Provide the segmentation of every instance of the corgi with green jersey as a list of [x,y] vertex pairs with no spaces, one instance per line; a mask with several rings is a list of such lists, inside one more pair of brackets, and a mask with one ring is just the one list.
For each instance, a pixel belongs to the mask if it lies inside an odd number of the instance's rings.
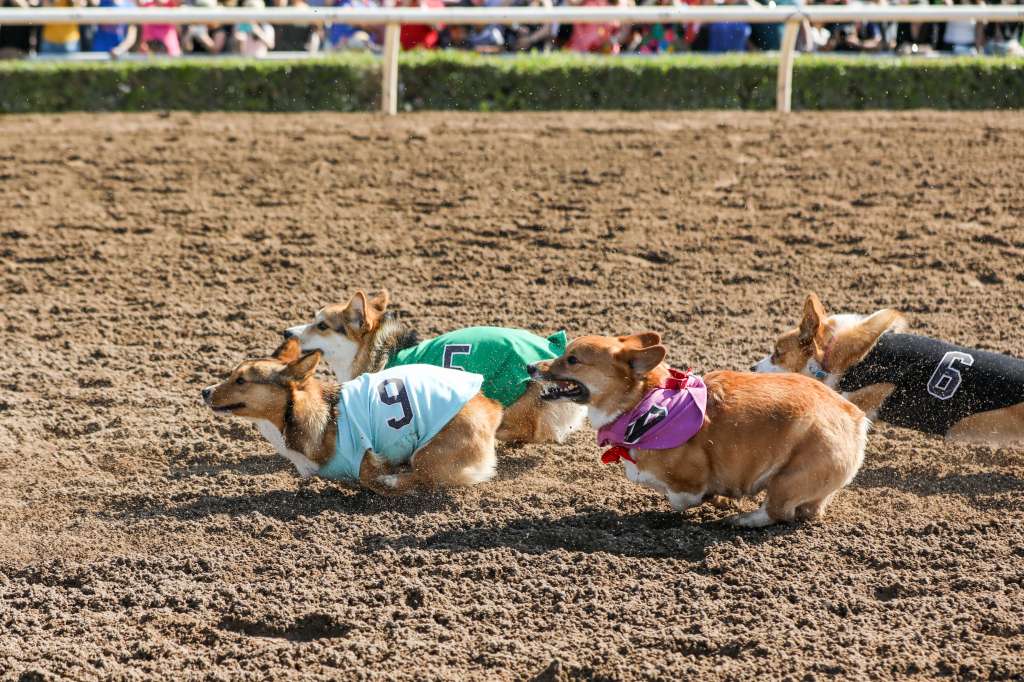
[[425,364],[479,374],[483,377],[482,394],[504,406],[504,415],[496,436],[501,440],[521,442],[562,442],[582,424],[585,414],[583,407],[569,403],[542,401],[540,385],[530,379],[527,369],[530,364],[559,357],[565,350],[567,339],[563,330],[545,338],[524,330],[495,327],[475,327],[459,329],[425,341],[387,312],[389,297],[387,290],[370,297],[360,289],[344,304],[328,305],[317,312],[313,322],[292,327],[284,331],[285,338],[297,338],[304,352],[319,350],[339,381],[344,382],[365,373],[414,364]]

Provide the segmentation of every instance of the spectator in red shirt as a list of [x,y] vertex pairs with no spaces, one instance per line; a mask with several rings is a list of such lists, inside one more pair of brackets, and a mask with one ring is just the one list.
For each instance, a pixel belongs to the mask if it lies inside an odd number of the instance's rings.
[[[402,49],[407,50],[419,48],[431,49],[437,46],[439,38],[439,32],[443,29],[443,25],[428,25],[402,25],[400,33],[400,41]],[[404,7],[420,7],[424,9],[444,9],[443,0],[400,0],[398,5]]]
[[[573,27],[571,36],[567,44],[567,49],[578,52],[596,52],[616,54],[620,53],[622,41],[629,36],[630,26],[623,27],[618,21],[602,24],[577,24]],[[614,4],[608,0],[568,0],[567,5],[589,7],[607,6]],[[630,1],[622,4],[633,5]]]

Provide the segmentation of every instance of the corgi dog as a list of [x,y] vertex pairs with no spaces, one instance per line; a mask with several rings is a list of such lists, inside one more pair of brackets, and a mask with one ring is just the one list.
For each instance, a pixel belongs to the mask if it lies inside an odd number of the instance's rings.
[[356,482],[381,494],[398,495],[418,487],[470,486],[490,479],[496,470],[495,435],[502,413],[499,405],[480,393],[482,376],[430,366],[412,365],[360,377],[340,386],[322,385],[314,375],[322,354],[318,351],[302,354],[297,339],[289,339],[268,358],[242,361],[223,382],[203,389],[203,400],[216,414],[237,416],[255,422],[263,436],[306,478],[314,474],[341,481]]
[[313,322],[288,328],[283,332],[284,338],[297,338],[303,351],[320,350],[339,381],[343,383],[365,372],[374,372],[411,363],[421,363],[474,372],[484,376],[483,394],[503,404],[504,414],[497,436],[499,440],[521,442],[564,442],[570,434],[582,425],[586,411],[573,404],[555,404],[540,400],[540,387],[528,376],[527,365],[531,362],[559,357],[567,342],[564,331],[544,338],[523,330],[489,327],[475,327],[458,330],[421,342],[417,335],[387,312],[390,297],[386,290],[370,297],[360,289],[344,304],[329,305],[316,312]]
[[656,332],[615,337],[587,336],[572,341],[561,358],[532,364],[531,374],[546,385],[542,399],[585,405],[601,445],[614,445],[601,459],[606,463],[622,460],[627,478],[662,493],[676,511],[693,507],[713,496],[745,497],[766,490],[766,498],[758,510],[730,517],[729,522],[740,527],[760,527],[783,521],[818,519],[836,492],[852,480],[862,464],[869,422],[862,411],[818,382],[796,374],[768,375],[714,370],[702,378],[668,368],[664,362],[667,352]]
[[884,309],[869,315],[828,315],[816,293],[807,296],[800,325],[778,336],[772,353],[751,367],[758,372],[795,372],[819,379],[868,413],[872,419],[946,437],[954,441],[998,445],[1024,444],[1024,360],[996,353],[964,347],[907,332],[907,320],[896,310]]

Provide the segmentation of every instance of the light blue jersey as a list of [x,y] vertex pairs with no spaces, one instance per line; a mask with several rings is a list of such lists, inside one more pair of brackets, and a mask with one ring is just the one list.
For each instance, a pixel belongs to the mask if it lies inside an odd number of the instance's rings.
[[398,464],[408,462],[414,453],[424,446],[446,426],[470,399],[480,392],[483,377],[478,374],[428,365],[412,364],[363,375],[342,384],[339,394],[338,411],[338,433],[333,457],[319,469],[319,475],[326,478],[357,480],[362,459],[367,450],[392,463]]

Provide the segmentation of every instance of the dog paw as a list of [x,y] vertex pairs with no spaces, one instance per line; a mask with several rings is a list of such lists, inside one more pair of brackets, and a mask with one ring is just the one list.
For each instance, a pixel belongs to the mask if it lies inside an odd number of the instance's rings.
[[395,474],[391,474],[389,475],[383,475],[376,478],[377,482],[383,485],[388,487],[393,488],[397,487],[399,480],[399,476]]
[[717,509],[724,511],[739,511],[739,505],[735,499],[719,495],[715,495],[705,500]]
[[759,528],[774,524],[775,522],[768,514],[763,506],[756,511],[738,514],[727,518],[726,522],[733,526],[745,528]]

